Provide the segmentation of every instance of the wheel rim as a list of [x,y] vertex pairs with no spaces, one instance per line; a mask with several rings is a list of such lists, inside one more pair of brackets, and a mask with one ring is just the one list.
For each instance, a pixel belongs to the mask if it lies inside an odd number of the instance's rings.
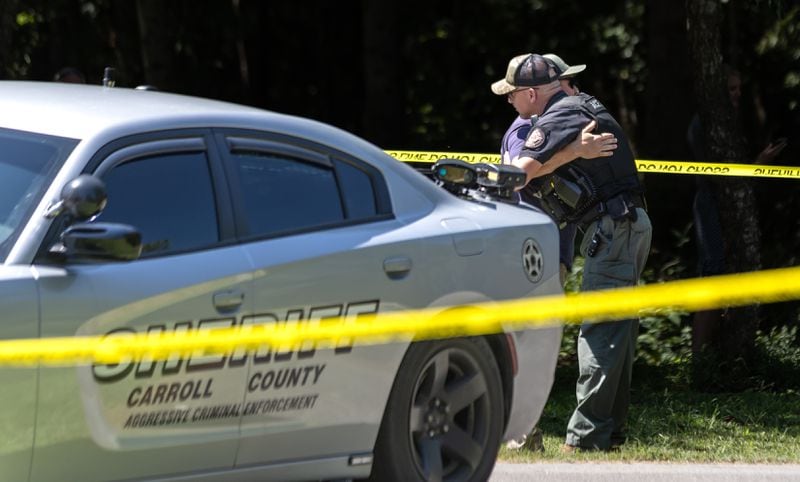
[[483,458],[489,442],[490,407],[486,377],[477,360],[469,353],[459,348],[448,348],[433,355],[426,363],[415,383],[409,420],[409,432],[412,452],[418,469],[427,481],[450,480],[466,480],[476,469]]

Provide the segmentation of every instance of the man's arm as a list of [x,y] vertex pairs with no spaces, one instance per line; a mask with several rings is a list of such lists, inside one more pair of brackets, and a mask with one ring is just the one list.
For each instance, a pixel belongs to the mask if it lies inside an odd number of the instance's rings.
[[540,177],[551,173],[560,167],[578,158],[591,159],[611,156],[617,147],[617,138],[611,133],[605,133],[597,135],[590,133],[596,128],[597,122],[593,120],[582,129],[580,135],[576,139],[553,155],[547,162],[542,163],[531,157],[519,157],[514,159],[512,163],[526,171],[528,181],[536,177]]

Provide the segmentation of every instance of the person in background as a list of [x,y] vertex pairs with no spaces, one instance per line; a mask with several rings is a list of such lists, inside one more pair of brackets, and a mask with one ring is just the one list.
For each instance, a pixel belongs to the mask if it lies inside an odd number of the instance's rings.
[[[706,176],[699,175],[695,177],[696,184],[695,195],[692,208],[698,259],[697,275],[701,277],[720,275],[726,273],[726,264],[723,253],[723,239],[717,201],[710,179]],[[720,309],[695,311],[692,322],[692,353],[696,356],[702,354],[704,346],[712,343],[716,338],[725,312]],[[687,132],[687,141],[695,161],[706,162],[706,142],[703,126],[700,121],[699,114],[694,114]],[[737,121],[740,117],[741,81],[740,73],[726,64],[724,68],[726,74],[729,99],[734,109]],[[786,146],[786,139],[780,139],[769,144],[757,154],[754,163],[759,164],[770,164]]]
[[552,53],[548,54],[544,54],[543,57],[549,60],[555,66],[562,89],[568,95],[578,95],[580,92],[575,80],[576,75],[584,71],[587,65],[583,64],[570,66],[557,55]]
[[76,83],[85,84],[86,80],[84,74],[79,70],[75,68],[71,67],[64,67],[57,72],[54,76],[53,80],[56,82],[72,83]]

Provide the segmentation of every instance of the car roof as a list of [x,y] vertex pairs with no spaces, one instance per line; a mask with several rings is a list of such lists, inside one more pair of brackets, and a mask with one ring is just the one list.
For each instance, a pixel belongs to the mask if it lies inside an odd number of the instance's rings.
[[218,101],[163,92],[114,87],[110,88],[94,85],[47,82],[31,82],[1,81],[0,86],[0,126],[81,139],[119,124],[137,124],[171,119],[172,123],[180,124],[181,119],[203,118],[206,124],[214,117],[229,118],[236,115],[258,115],[265,118],[283,116],[278,114],[250,107]]

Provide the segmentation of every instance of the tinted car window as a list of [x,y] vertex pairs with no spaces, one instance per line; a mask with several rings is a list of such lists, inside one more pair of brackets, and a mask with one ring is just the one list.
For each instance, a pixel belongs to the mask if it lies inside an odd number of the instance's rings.
[[14,241],[30,215],[32,210],[41,197],[53,172],[60,166],[79,141],[75,140],[0,128],[0,261],[5,259]]
[[138,229],[144,238],[142,256],[201,248],[214,244],[219,240],[217,217],[210,174],[204,152],[152,156],[137,159],[116,166],[103,176],[108,191],[108,205],[98,218],[98,221],[129,224]]
[[356,219],[374,216],[377,212],[374,192],[371,180],[368,174],[361,170],[343,161],[335,161],[338,176],[341,186],[348,217],[351,219]]
[[239,174],[246,218],[250,234],[257,235],[266,235],[340,222],[344,220],[344,213],[335,176],[333,170],[325,166],[270,154],[250,153],[240,153],[233,156]]

